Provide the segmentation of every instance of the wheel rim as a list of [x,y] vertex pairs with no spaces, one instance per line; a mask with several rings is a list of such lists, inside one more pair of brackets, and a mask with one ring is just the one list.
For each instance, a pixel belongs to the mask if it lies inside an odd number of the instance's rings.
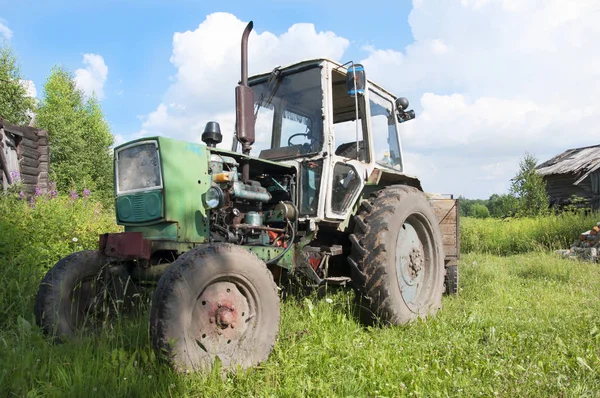
[[427,302],[429,298],[431,287],[431,279],[436,260],[434,256],[432,238],[431,236],[432,232],[425,218],[418,214],[413,214],[406,219],[399,231],[396,247],[396,275],[402,298],[411,311],[418,313]]
[[[248,360],[259,328],[255,327],[260,321],[260,313],[257,313],[257,293],[244,279],[228,277],[224,279],[218,279],[210,283],[198,297],[193,308],[190,332],[199,349],[206,353],[210,361],[215,357],[219,357],[224,366],[241,365],[240,361]],[[200,364],[203,366],[211,364]]]

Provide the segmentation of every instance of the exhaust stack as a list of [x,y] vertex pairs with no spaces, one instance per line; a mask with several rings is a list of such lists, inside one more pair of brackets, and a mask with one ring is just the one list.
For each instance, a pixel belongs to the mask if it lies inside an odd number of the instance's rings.
[[[248,41],[249,35],[253,27],[253,22],[250,21],[243,32],[241,44],[241,80],[237,87],[235,92],[236,100],[236,135],[237,139],[242,145],[242,152],[246,155],[250,155],[251,146],[255,141],[254,110],[254,94],[252,90],[248,85]],[[249,180],[249,163],[245,160],[242,165],[242,179],[246,184]]]
[[[253,27],[253,22],[250,21],[243,32],[241,44],[241,80],[235,90],[236,102],[236,135],[237,139],[242,145],[242,152],[246,155],[250,155],[251,146],[255,141],[254,110],[254,94],[252,90],[248,85],[248,41],[249,35]],[[246,184],[249,180],[249,163],[245,160],[242,164],[242,179]]]

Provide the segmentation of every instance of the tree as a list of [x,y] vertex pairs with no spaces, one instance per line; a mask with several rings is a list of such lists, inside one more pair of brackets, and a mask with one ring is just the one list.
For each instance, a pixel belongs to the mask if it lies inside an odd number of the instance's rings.
[[532,155],[527,152],[519,163],[519,170],[516,175],[512,180],[510,190],[511,194],[515,196],[517,200],[517,215],[522,216],[537,216],[545,214],[549,212],[549,199],[546,190],[546,184],[541,175],[537,173],[536,169],[537,163],[537,159]]
[[35,106],[35,99],[29,96],[25,84],[26,81],[21,74],[17,59],[12,50],[7,44],[3,44],[0,48],[0,116],[11,123],[25,125],[29,123]]
[[500,195],[496,194],[492,194],[488,200],[488,206],[491,216],[495,218],[499,218],[509,216],[513,216],[517,211],[517,198],[510,194],[504,194]]
[[36,126],[48,131],[51,154],[50,165],[52,174],[56,181],[58,189],[69,190],[74,182],[79,190],[85,186],[90,189],[94,189],[108,195],[112,190],[112,157],[110,149],[113,142],[113,137],[97,100],[93,96],[86,99],[82,91],[77,89],[73,74],[62,67],[58,66],[53,68],[51,74],[45,83],[43,97],[37,110],[36,119]]
[[488,218],[490,217],[490,213],[488,208],[483,204],[479,203],[474,203],[470,210],[470,216],[477,218]]

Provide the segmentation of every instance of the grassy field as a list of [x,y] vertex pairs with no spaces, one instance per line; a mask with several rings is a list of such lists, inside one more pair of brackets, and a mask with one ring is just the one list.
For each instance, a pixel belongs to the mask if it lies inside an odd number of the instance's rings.
[[444,297],[442,309],[436,318],[403,327],[363,328],[352,315],[352,292],[341,291],[331,295],[327,301],[311,298],[284,301],[279,337],[270,359],[256,369],[223,378],[219,372],[208,375],[178,376],[156,360],[150,348],[146,316],[116,323],[98,336],[59,346],[49,344],[39,333],[33,318],[33,301],[40,279],[53,262],[72,251],[94,247],[99,231],[116,230],[113,214],[90,200],[62,198],[46,201],[40,198],[33,208],[21,202],[0,200],[0,376],[0,397],[91,396],[127,397],[316,396],[424,396],[541,396],[600,396],[600,270],[597,264],[560,259],[539,248],[538,252],[501,257],[483,253],[483,245],[471,249],[482,252],[463,255],[460,267],[462,288],[458,297]]
[[600,219],[600,214],[579,212],[533,218],[509,219],[495,219],[491,218],[485,219],[461,218],[461,250],[465,252],[479,252],[502,255],[506,255],[536,251],[544,251],[570,248],[571,244],[578,239],[579,234],[594,227]]
[[310,299],[284,302],[280,335],[269,361],[258,368],[222,379],[218,373],[205,376],[177,376],[156,361],[149,347],[146,319],[130,321],[105,331],[102,336],[62,346],[51,346],[37,333],[30,311],[16,321],[13,329],[3,330],[0,339],[0,396],[240,396],[597,396],[600,389],[600,307],[600,275],[597,265],[564,260],[538,253],[503,258],[489,255],[467,255],[461,263],[462,289],[459,297],[444,297],[443,308],[436,318],[406,327],[382,328],[362,328],[351,315],[351,293],[339,292],[331,296],[333,302]]

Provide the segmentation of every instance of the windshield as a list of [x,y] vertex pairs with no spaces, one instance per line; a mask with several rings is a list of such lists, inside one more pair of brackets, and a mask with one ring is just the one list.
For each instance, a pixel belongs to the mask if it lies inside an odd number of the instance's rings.
[[278,159],[302,156],[319,152],[323,145],[321,68],[316,67],[311,69],[288,75],[273,73],[269,79],[258,84],[252,85],[255,97],[256,124],[255,122],[256,140],[253,151],[259,151],[259,157],[267,159]]

